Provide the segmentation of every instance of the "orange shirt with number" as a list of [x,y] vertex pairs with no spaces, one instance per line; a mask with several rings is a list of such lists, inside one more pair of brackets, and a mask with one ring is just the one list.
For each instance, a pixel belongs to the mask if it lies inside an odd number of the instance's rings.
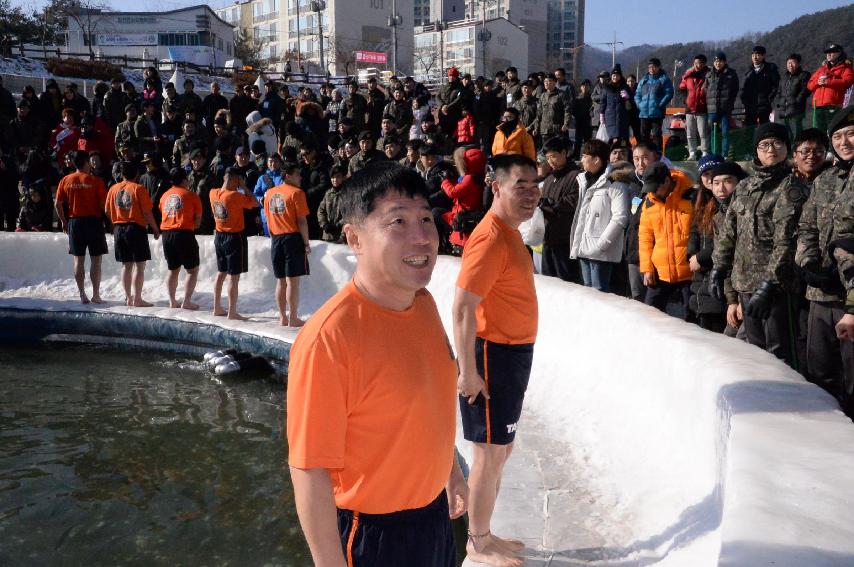
[[56,203],[68,203],[68,218],[93,217],[101,217],[103,213],[107,194],[103,181],[99,178],[90,174],[78,171],[65,176],[59,182],[56,195]]
[[538,307],[533,275],[532,260],[518,230],[511,228],[490,211],[484,217],[471,234],[463,254],[461,267],[456,285],[482,298],[476,310],[477,336],[495,343],[506,344],[530,344],[535,342],[538,324]]
[[244,229],[244,217],[243,210],[258,207],[259,203],[253,196],[247,195],[235,190],[219,189],[212,189],[209,194],[212,212],[215,220],[215,228],[217,232],[230,233],[241,233]]
[[179,186],[172,186],[160,199],[161,220],[160,230],[185,230],[194,231],[196,227],[196,216],[201,217],[202,211],[202,205],[200,197],[195,193]]
[[113,224],[119,224],[134,223],[143,227],[147,226],[144,214],[152,210],[152,203],[147,188],[140,184],[130,181],[122,181],[112,186],[107,195],[105,210],[109,216]]
[[383,514],[426,506],[439,495],[448,481],[454,457],[457,369],[453,354],[432,296],[425,289],[418,292],[412,305],[402,312],[383,308],[363,295],[352,281],[309,318],[290,351],[287,392],[287,428],[290,466],[302,469],[328,468],[337,507],[369,514]]
[[301,189],[287,184],[283,184],[274,187],[266,191],[264,198],[264,209],[270,234],[279,235],[299,232],[298,218],[307,217],[309,213],[305,192]]

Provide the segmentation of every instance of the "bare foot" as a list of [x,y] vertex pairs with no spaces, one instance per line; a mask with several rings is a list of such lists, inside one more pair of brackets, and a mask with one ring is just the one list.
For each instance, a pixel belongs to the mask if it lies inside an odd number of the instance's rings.
[[91,301],[94,303],[99,304],[103,304],[104,302],[104,300],[97,295],[96,295],[92,297]]
[[280,325],[283,326],[288,326],[288,324],[287,317],[283,315],[279,317]]
[[133,306],[136,307],[151,307],[154,305],[153,304],[144,300],[140,298],[134,302]]
[[230,313],[227,318],[230,320],[246,321],[250,319],[249,318],[241,315],[238,313]]
[[181,306],[182,309],[191,310],[197,310],[199,309],[199,305],[195,303],[187,301],[185,301]]
[[473,541],[469,540],[466,547],[467,558],[476,563],[481,563],[497,567],[520,567],[524,564],[524,559],[498,545],[496,541],[491,536],[484,539],[478,543],[480,550],[475,549]]
[[525,548],[525,544],[521,540],[510,538],[503,538],[496,535],[492,533],[492,536],[498,545],[512,552],[517,552],[522,550]]
[[80,300],[82,304],[89,304],[90,302],[90,300],[85,293],[81,292],[80,295]]
[[289,318],[288,326],[298,328],[304,326],[305,323],[306,322],[298,318],[291,318],[290,320]]
[[177,300],[171,299],[170,298],[169,303],[170,308],[179,308],[182,306],[181,305]]
[[213,315],[216,316],[224,316],[228,313],[225,310],[220,307],[215,307],[213,311]]

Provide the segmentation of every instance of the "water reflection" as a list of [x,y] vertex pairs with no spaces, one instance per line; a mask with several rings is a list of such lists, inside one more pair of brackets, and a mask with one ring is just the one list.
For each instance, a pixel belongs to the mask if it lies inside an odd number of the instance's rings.
[[265,382],[225,382],[213,380],[191,361],[170,362],[156,355],[95,349],[40,348],[0,348],[0,565],[82,564],[99,565],[305,565],[311,563],[297,522],[286,464],[283,387]]

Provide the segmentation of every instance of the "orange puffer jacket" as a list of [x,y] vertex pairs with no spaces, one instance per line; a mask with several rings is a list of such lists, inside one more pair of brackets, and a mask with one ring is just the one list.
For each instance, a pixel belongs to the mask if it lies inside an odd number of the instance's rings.
[[651,193],[644,199],[639,228],[639,245],[640,271],[645,273],[655,270],[659,280],[670,283],[691,281],[693,275],[690,269],[687,256],[687,248],[693,216],[693,206],[691,195],[687,194],[694,183],[689,176],[680,170],[672,169],[671,176],[676,183],[676,188],[663,203]]
[[536,153],[535,144],[533,138],[527,131],[521,124],[507,137],[500,127],[497,128],[492,147],[492,155],[507,154],[517,154],[524,155],[535,161],[536,159]]
[[[813,107],[820,108],[826,106],[842,107],[846,91],[854,82],[854,69],[849,61],[845,61],[829,67],[825,63],[814,72],[808,83],[808,88],[813,94]],[[827,76],[827,82],[823,87],[817,83],[821,76]]]

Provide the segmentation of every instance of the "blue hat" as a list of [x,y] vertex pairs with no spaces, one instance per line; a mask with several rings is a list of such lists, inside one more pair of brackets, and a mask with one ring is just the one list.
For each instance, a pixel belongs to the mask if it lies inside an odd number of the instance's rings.
[[702,175],[704,172],[709,170],[720,163],[724,162],[724,158],[717,154],[708,154],[703,156],[702,156],[698,162],[698,175]]

